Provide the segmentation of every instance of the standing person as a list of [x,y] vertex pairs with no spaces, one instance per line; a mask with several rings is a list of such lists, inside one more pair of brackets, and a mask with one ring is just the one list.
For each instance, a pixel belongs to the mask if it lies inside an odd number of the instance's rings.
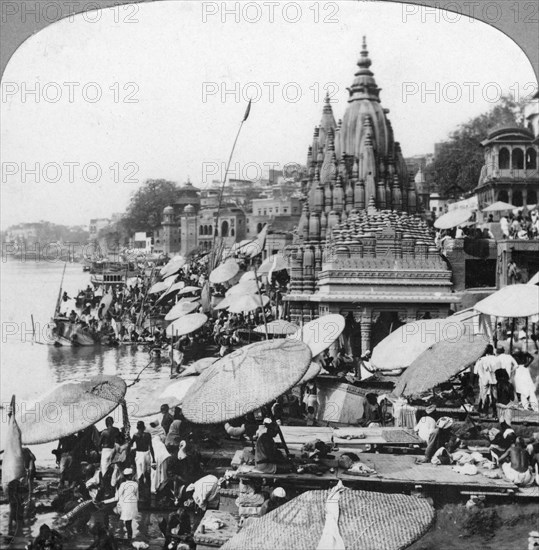
[[105,421],[106,427],[100,434],[99,447],[101,451],[101,461],[100,465],[102,475],[104,478],[110,466],[111,466],[116,444],[121,444],[121,433],[119,429],[114,426],[114,421],[112,417],[107,417]]
[[133,535],[132,528],[132,521],[138,516],[138,502],[139,496],[138,483],[132,479],[133,477],[133,470],[130,468],[126,468],[123,472],[125,480],[122,482],[117,491],[116,496],[110,499],[103,501],[103,504],[117,502],[117,508],[120,515],[120,520],[124,523],[127,534],[127,538],[131,540]]
[[151,482],[151,464],[155,459],[154,452],[152,444],[151,435],[145,431],[145,425],[143,421],[137,421],[137,431],[131,439],[131,443],[135,445],[136,449],[135,461],[136,469],[136,478],[138,482],[142,481],[148,488]]
[[509,375],[505,369],[501,368],[496,371],[495,374],[497,382],[498,414],[499,423],[506,423],[507,425],[511,425],[512,419],[512,407],[515,401],[515,395],[514,388],[509,379]]
[[499,346],[496,350],[498,360],[501,368],[506,370],[509,377],[509,381],[514,384],[514,376],[518,365],[516,361],[513,356],[505,352],[505,347]]
[[492,406],[493,414],[496,417],[496,402],[495,395],[496,379],[494,374],[497,369],[499,364],[493,353],[493,346],[489,344],[486,349],[484,356],[479,359],[475,365],[475,371],[479,378],[479,387],[480,391],[479,402],[479,413],[488,415],[489,406]]
[[539,411],[539,406],[535,390],[535,384],[529,371],[528,366],[531,362],[532,356],[521,351],[517,356],[518,360],[517,359],[518,366],[515,372],[514,379],[514,387],[517,394],[523,407],[527,410]]
[[70,482],[74,480],[74,471],[76,467],[74,463],[74,455],[78,441],[76,434],[60,438],[57,449],[52,453],[56,455],[56,460],[60,473],[60,488],[67,482]]
[[173,418],[169,411],[169,404],[162,404],[160,408],[161,418],[160,423],[163,429],[167,435],[171,425],[174,419]]

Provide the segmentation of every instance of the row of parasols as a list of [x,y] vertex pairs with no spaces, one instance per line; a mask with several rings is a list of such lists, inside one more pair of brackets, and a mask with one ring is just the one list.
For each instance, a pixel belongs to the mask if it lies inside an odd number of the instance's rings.
[[[240,274],[240,266],[233,258],[229,259],[221,264],[210,273],[209,280],[211,284],[225,284],[237,279],[237,283],[227,290],[225,296],[213,309],[220,310],[226,310],[234,314],[247,313],[268,305],[270,301],[269,296],[261,295],[258,279],[264,275],[289,268],[286,260],[281,254],[275,254],[264,261],[257,271],[250,271]],[[166,313],[165,320],[171,322],[167,329],[167,337],[187,335],[201,328],[209,320],[204,313],[195,313],[200,305],[198,298],[202,291],[201,287],[187,285],[184,281],[176,282],[177,273],[186,265],[186,259],[181,256],[176,256],[170,260],[168,264],[161,269],[160,274],[165,279],[154,284],[149,290],[149,294],[161,294],[156,303],[161,303],[175,296],[180,298],[172,308]],[[276,330],[275,326],[269,330]]]

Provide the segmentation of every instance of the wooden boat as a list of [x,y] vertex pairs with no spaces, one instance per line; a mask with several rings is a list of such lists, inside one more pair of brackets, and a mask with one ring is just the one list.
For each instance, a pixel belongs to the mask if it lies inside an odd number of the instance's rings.
[[141,271],[137,264],[130,262],[96,261],[94,261],[90,267],[91,279],[91,283],[94,285],[102,285],[106,286],[115,285],[126,285],[129,278],[136,277],[141,275]]

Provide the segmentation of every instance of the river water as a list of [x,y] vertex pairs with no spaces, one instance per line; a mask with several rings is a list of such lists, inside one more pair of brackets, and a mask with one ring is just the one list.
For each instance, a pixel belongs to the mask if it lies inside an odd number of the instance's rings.
[[[9,260],[0,264],[0,317],[2,325],[2,341],[0,371],[0,397],[3,408],[0,429],[0,447],[3,447],[3,436],[6,417],[6,406],[15,394],[17,406],[25,406],[61,382],[82,379],[94,375],[105,374],[121,376],[128,384],[149,362],[149,353],[131,345],[112,348],[98,346],[88,347],[54,347],[50,339],[48,325],[54,310],[65,264],[58,262],[53,263]],[[73,263],[66,265],[63,287],[71,297],[89,284],[89,273],[83,272],[81,264]],[[31,448],[41,463],[46,462],[49,467],[53,458],[50,453],[51,445],[36,445]],[[167,367],[151,366],[146,375],[168,377]],[[36,336],[33,343],[32,315]]]

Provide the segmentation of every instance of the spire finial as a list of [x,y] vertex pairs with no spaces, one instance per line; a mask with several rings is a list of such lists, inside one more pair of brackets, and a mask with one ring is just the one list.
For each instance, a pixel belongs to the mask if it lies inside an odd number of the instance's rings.
[[363,36],[362,48],[360,54],[360,58],[357,63],[357,64],[360,68],[361,69],[368,70],[372,63],[370,58],[368,57],[369,53],[367,49],[366,36]]

